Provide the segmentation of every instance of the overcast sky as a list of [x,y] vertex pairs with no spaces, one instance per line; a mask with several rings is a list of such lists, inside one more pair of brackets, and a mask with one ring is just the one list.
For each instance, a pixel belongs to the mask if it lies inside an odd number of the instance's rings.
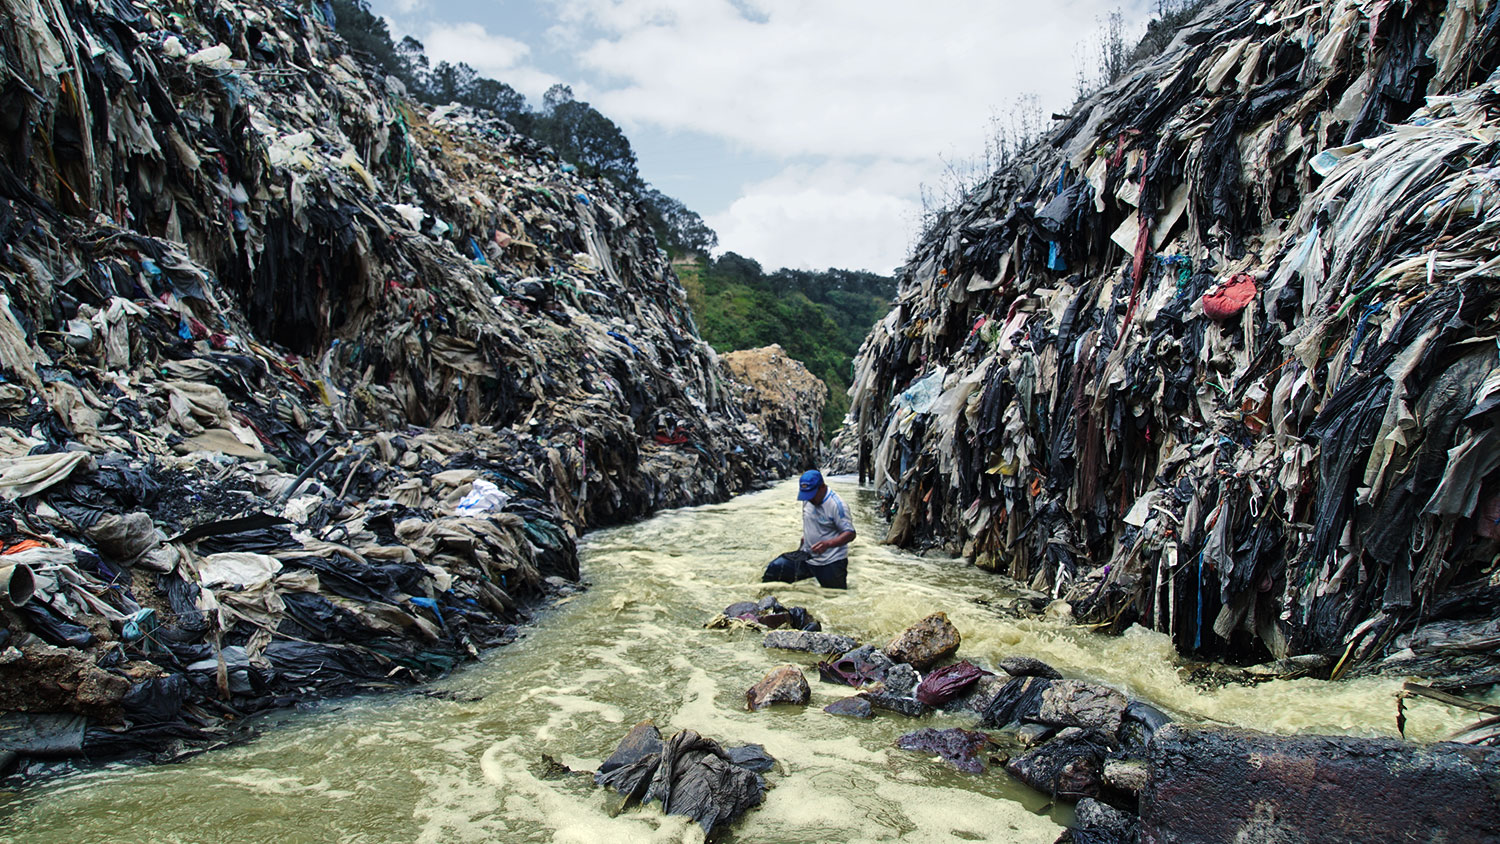
[[996,120],[1006,125],[1019,97],[1035,94],[1044,117],[1071,104],[1079,68],[1108,11],[1122,11],[1131,40],[1141,32],[1150,0],[928,0],[455,0],[373,0],[372,9],[386,18],[396,38],[409,34],[423,42],[432,61],[467,62],[483,75],[508,83],[538,104],[547,87],[561,81],[624,129],[638,155],[642,178],[701,214],[720,237],[720,247],[756,259],[766,268],[854,268],[890,273],[903,262],[919,228],[922,184],[941,191],[945,168],[981,155]]

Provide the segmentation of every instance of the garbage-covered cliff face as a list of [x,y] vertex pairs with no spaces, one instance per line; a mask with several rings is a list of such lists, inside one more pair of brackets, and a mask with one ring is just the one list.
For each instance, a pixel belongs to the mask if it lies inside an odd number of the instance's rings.
[[[737,438],[740,433],[709,420],[740,421],[712,353],[697,337],[682,292],[632,200],[607,183],[582,179],[504,124],[455,107],[424,111],[363,71],[325,24],[319,4],[247,3],[189,15],[104,3],[65,14],[61,4],[16,2],[5,45],[12,132],[4,156],[14,238],[32,226],[46,233],[12,240],[13,263],[50,277],[51,284],[11,294],[16,313],[39,331],[70,319],[93,319],[117,299],[162,302],[223,352],[244,352],[254,341],[285,352],[336,430],[481,424],[541,432],[597,470],[591,490],[571,489],[589,524],[630,517],[678,500],[641,479],[636,445],[660,410],[704,421],[703,436]],[[154,358],[156,349],[126,349],[138,316],[107,317],[123,336],[107,338],[103,369],[128,371]],[[46,335],[26,338],[48,355]]]
[[[716,500],[801,468],[788,434],[767,435],[744,413],[725,367],[697,335],[681,289],[630,195],[584,177],[503,123],[457,107],[422,108],[360,66],[329,27],[327,4],[265,0],[180,5],[0,0],[3,137],[0,154],[0,548],[12,588],[0,631],[0,709],[81,714],[74,750],[95,757],[217,735],[217,714],[239,715],[309,694],[384,687],[438,675],[482,646],[510,640],[524,599],[577,576],[576,532],[667,507]],[[669,421],[691,435],[659,438]]]
[[1347,668],[1381,658],[1403,671],[1440,663],[1461,673],[1492,667],[1493,659],[1461,649],[1493,633],[1497,590],[1493,578],[1500,500],[1496,288],[1500,86],[1494,81],[1500,6],[1482,2],[1222,2],[1208,5],[1163,53],[1088,101],[1046,139],[988,180],[930,230],[906,267],[896,308],[865,342],[852,392],[862,466],[892,501],[891,543],[946,545],[975,561],[1070,599],[1083,617],[1119,628],[1135,621],[1170,633],[1181,650],[1242,656],[1325,651]]

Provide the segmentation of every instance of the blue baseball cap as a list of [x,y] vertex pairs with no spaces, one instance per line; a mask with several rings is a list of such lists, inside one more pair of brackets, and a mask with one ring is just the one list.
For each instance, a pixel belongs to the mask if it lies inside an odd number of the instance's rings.
[[815,496],[818,490],[824,483],[823,477],[819,471],[815,469],[806,471],[800,478],[798,500],[803,501],[809,501]]

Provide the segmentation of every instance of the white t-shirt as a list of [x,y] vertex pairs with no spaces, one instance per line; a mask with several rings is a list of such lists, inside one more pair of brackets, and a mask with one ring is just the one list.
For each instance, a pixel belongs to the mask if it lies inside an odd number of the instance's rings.
[[[847,506],[837,494],[829,489],[820,504],[815,504],[811,501],[803,501],[803,519],[804,525],[802,551],[810,551],[811,544],[832,539],[845,532],[854,530],[854,525]],[[847,558],[847,544],[827,549],[820,554],[813,555],[808,565],[827,565]]]

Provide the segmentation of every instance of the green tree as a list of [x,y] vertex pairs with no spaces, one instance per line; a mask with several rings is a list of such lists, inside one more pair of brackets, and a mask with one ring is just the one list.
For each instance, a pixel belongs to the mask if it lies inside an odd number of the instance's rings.
[[[622,186],[638,189],[642,186],[637,167],[637,158],[628,140],[618,126],[587,103],[574,99],[566,86],[554,86],[544,99],[544,111],[532,120],[532,135],[552,147],[559,157],[576,165],[587,175],[609,178]],[[563,88],[566,95],[553,97],[558,88]]]
[[847,394],[853,357],[871,326],[888,312],[895,289],[895,279],[870,273],[832,269],[818,272],[782,269],[767,275],[755,260],[731,252],[709,261],[703,261],[680,272],[703,337],[720,352],[778,343],[828,385],[830,397],[824,412],[824,430],[829,436],[841,424],[849,406]]
[[471,95],[474,84],[479,77],[476,71],[464,62],[454,65],[444,61],[432,69],[430,81],[425,93],[437,103],[464,102]]
[[672,255],[681,255],[691,253],[707,254],[718,242],[717,234],[705,224],[700,215],[687,208],[683,203],[652,188],[646,188],[641,193],[641,198],[646,208],[651,225],[659,243]]

